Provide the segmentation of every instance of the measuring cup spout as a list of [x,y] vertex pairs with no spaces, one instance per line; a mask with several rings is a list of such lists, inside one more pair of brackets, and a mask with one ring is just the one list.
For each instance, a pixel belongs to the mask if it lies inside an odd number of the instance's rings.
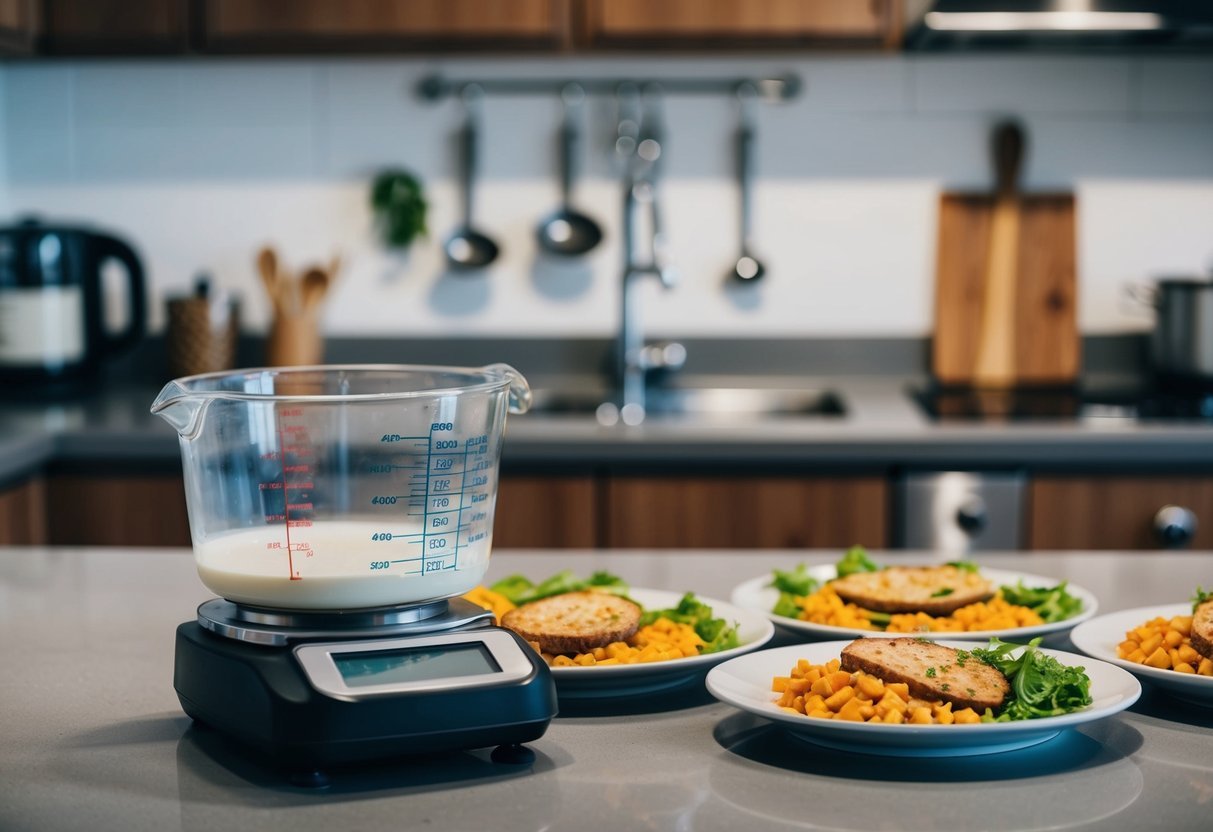
[[524,376],[516,369],[506,363],[497,363],[481,368],[486,376],[508,381],[508,412],[515,415],[525,413],[530,410],[532,403],[532,391]]
[[205,395],[190,391],[178,381],[174,380],[165,385],[151,406],[151,413],[159,416],[173,426],[183,438],[191,438],[196,435],[201,423],[201,417],[209,397]]

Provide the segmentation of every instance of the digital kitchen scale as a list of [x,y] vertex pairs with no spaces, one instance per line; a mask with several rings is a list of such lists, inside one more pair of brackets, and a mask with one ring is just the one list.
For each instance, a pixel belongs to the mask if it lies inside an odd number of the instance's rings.
[[347,612],[290,612],[251,607],[216,598],[199,606],[196,620],[183,623],[177,628],[174,685],[183,709],[191,718],[263,754],[312,785],[325,785],[324,768],[376,759],[496,746],[494,762],[530,763],[534,753],[520,745],[542,737],[556,712],[556,694],[550,671],[540,656],[513,632],[492,625],[493,614],[461,598],[425,604]]

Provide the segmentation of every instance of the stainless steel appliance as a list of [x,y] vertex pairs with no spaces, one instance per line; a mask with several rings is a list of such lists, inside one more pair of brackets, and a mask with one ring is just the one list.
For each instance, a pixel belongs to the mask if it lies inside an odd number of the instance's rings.
[[1213,384],[1213,278],[1166,278],[1158,281],[1148,290],[1134,292],[1134,296],[1155,309],[1155,324],[1151,337],[1151,359],[1155,372],[1164,380]]
[[907,473],[898,486],[896,544],[903,548],[932,550],[961,556],[980,551],[1021,549],[1022,545],[1025,475],[1017,472],[987,472],[934,471]]
[[[96,370],[103,359],[136,345],[145,332],[146,306],[143,268],[131,245],[113,236],[84,228],[49,225],[28,219],[13,227],[0,228],[0,377],[7,381],[46,382],[84,377]],[[121,263],[126,274],[126,324],[117,332],[106,329],[102,279],[102,265],[111,260]]]
[[1213,4],[1191,0],[907,0],[906,9],[907,28],[904,45],[911,50],[946,51],[975,50],[1135,50],[1196,52],[1208,49],[1213,40]]

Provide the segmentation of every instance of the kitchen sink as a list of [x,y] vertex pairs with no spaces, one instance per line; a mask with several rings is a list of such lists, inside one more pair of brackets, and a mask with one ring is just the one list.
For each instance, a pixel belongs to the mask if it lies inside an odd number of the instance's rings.
[[[649,391],[646,397],[646,413],[651,418],[715,418],[758,417],[785,418],[813,417],[838,418],[847,414],[842,398],[834,391],[818,389],[758,388],[712,388],[661,388]],[[532,413],[553,415],[593,415],[604,402],[613,398],[608,394],[583,391],[563,391],[554,389],[538,388],[533,391]]]

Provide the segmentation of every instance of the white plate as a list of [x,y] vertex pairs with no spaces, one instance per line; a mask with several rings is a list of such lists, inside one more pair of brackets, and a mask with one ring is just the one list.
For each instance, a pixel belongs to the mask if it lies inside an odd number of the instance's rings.
[[[819,639],[879,635],[883,632],[814,623],[778,615],[771,611],[778,600],[779,592],[770,586],[773,576],[769,573],[749,580],[735,587],[730,600],[739,607],[763,613],[781,627],[809,635]],[[987,640],[992,637],[1020,640],[1028,640],[1037,636],[1064,631],[1094,616],[1098,607],[1097,598],[1087,590],[1071,583],[1067,587],[1068,592],[1082,601],[1082,609],[1078,615],[1062,621],[1021,628],[946,633],[938,632],[932,636],[971,640]],[[1052,587],[1062,582],[1056,579],[1029,574],[981,567],[980,574],[997,586],[1014,584],[1021,580],[1028,587]],[[835,565],[828,564],[808,568],[808,574],[823,584],[837,577]]]
[[[1001,752],[1035,745],[1055,736],[1064,728],[1105,718],[1130,706],[1140,696],[1141,688],[1136,678],[1118,667],[1074,654],[1047,649],[1041,651],[1068,665],[1083,665],[1091,681],[1092,705],[1082,710],[1061,716],[1013,722],[964,725],[898,725],[815,719],[781,710],[775,703],[779,697],[770,690],[773,677],[787,675],[800,658],[819,665],[839,656],[849,640],[796,645],[765,650],[725,662],[709,671],[706,682],[709,691],[719,699],[745,711],[778,722],[795,736],[831,748],[888,756],[966,756]],[[973,647],[971,643],[939,640],[939,644],[959,648]]]
[[1102,615],[1081,625],[1071,632],[1070,639],[1079,650],[1093,657],[1122,667],[1141,679],[1147,680],[1168,691],[1175,696],[1202,706],[1213,706],[1213,677],[1197,676],[1130,662],[1117,656],[1117,645],[1125,639],[1126,632],[1158,616],[1166,618],[1192,614],[1191,603],[1178,603],[1169,605],[1136,608]]
[[[712,608],[713,616],[737,624],[740,647],[690,658],[639,664],[596,666],[568,666],[551,668],[559,697],[565,699],[584,699],[644,695],[683,686],[719,663],[758,649],[774,635],[774,627],[766,617],[725,602],[699,596],[700,600]],[[648,610],[676,607],[685,593],[629,587],[627,595]]]

